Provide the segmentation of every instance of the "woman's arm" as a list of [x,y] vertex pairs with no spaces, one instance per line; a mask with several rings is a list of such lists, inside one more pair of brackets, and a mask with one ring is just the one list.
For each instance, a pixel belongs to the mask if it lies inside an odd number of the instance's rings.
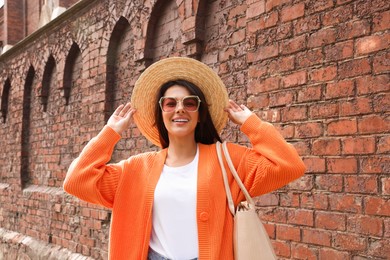
[[[252,148],[248,148],[234,144],[228,144],[228,148],[230,155],[240,177],[252,196],[258,196],[273,191],[302,176],[305,171],[305,166],[303,162],[293,146],[287,143],[273,125],[263,121],[245,107],[246,106],[233,107],[234,111],[229,112],[229,116],[236,120],[240,126],[241,131],[247,135],[252,145]],[[240,192],[237,201],[244,199],[243,195]],[[237,114],[241,115],[239,122],[237,119]],[[234,183],[232,189],[238,189]]]
[[78,157],[73,161],[68,170],[63,186],[65,191],[83,200],[96,204],[102,205],[106,207],[112,207],[120,176],[123,170],[124,161],[117,164],[107,164],[111,157],[115,144],[120,140],[122,132],[126,130],[130,124],[132,117],[135,111],[128,102],[128,104],[119,106],[115,111],[108,121],[107,124],[99,134],[89,142]]

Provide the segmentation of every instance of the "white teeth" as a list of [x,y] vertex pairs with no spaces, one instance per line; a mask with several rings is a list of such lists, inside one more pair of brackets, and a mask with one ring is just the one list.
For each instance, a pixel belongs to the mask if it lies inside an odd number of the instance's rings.
[[175,119],[172,121],[177,122],[188,122],[188,120],[186,119]]

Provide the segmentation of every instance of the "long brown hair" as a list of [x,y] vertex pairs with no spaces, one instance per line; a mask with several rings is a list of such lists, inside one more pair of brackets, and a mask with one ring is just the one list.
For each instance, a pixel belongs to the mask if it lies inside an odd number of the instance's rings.
[[[199,97],[201,101],[199,109],[199,121],[195,129],[195,142],[205,144],[210,144],[214,143],[218,141],[222,142],[220,137],[212,121],[211,116],[208,109],[208,104],[202,91],[194,84],[185,80],[176,80],[174,81],[170,81],[162,85],[159,90],[157,94],[156,100],[158,101],[165,93],[171,86],[177,85],[186,88],[190,93],[190,95],[195,95]],[[157,128],[159,133],[159,137],[162,148],[165,148],[169,146],[169,141],[168,132],[163,122],[162,112],[157,101],[155,107],[155,124]]]

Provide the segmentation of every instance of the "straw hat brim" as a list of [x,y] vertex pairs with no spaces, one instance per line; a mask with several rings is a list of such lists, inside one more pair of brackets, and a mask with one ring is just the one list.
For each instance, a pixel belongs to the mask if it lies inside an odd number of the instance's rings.
[[228,103],[228,96],[226,88],[224,84],[220,78],[213,70],[203,63],[192,58],[178,57],[172,57],[158,61],[147,68],[140,76],[136,82],[133,91],[131,99],[131,105],[138,110],[134,115],[134,120],[141,133],[150,141],[161,148],[158,131],[155,125],[155,106],[157,102],[157,93],[162,85],[169,81],[180,80],[185,80],[190,82],[199,87],[205,96],[213,123],[219,134],[226,125],[228,119],[227,114],[224,110]]

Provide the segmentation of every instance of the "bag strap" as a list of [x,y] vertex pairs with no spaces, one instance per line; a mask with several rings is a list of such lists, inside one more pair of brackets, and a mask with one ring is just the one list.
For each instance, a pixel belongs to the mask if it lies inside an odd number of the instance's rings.
[[[222,147],[223,152],[228,165],[231,172],[233,176],[239,187],[243,193],[249,205],[250,206],[254,208],[255,206],[254,201],[245,187],[233,165],[228,151],[226,142],[223,142]],[[224,166],[224,165],[221,152],[221,143],[217,141],[216,145],[218,158],[221,168],[223,176],[225,189],[229,206],[229,208],[233,216],[235,215],[234,204],[230,188],[228,181],[226,170]]]

